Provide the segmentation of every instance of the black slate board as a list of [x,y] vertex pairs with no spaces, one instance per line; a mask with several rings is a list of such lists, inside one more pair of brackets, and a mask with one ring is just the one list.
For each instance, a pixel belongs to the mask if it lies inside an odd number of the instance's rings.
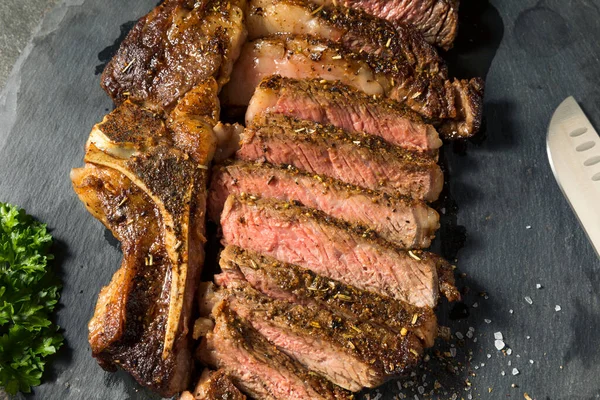
[[[522,398],[525,391],[534,399],[600,399],[600,274],[600,264],[552,177],[545,153],[546,128],[554,108],[568,95],[575,95],[594,123],[600,128],[600,41],[600,3],[596,0],[492,0],[463,0],[462,34],[457,49],[447,54],[453,72],[460,76],[487,75],[484,135],[469,142],[446,146],[443,157],[449,176],[448,199],[439,206],[447,212],[436,248],[451,258],[457,257],[458,272],[467,274],[458,281],[465,294],[463,305],[441,305],[441,321],[464,335],[474,327],[474,337],[440,344],[440,349],[457,354],[451,365],[461,364],[456,375],[436,361],[435,352],[414,378],[400,381],[408,398],[425,398],[438,380],[443,386],[432,398],[480,398],[485,399]],[[155,0],[127,2],[115,0],[66,0],[46,18],[33,42],[24,53],[0,98],[0,200],[19,204],[49,225],[56,240],[54,264],[65,282],[57,321],[64,329],[66,344],[32,397],[43,399],[144,399],[153,397],[124,373],[105,374],[90,356],[86,326],[101,287],[107,283],[120,262],[120,251],[105,238],[105,229],[86,212],[70,188],[69,169],[82,165],[83,145],[90,129],[113,105],[99,87],[98,66],[112,54],[110,47],[131,24],[155,5]],[[370,393],[383,399],[402,398],[396,381]],[[501,331],[512,352],[510,356],[494,350],[493,332]],[[530,296],[534,304],[525,303],[524,296]]]

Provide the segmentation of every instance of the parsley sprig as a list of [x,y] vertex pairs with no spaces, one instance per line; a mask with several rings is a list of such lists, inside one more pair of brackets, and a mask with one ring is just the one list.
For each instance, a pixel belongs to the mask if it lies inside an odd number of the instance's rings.
[[58,302],[60,286],[59,280],[48,270],[48,261],[54,258],[49,252],[52,241],[51,235],[47,232],[46,225],[35,220],[23,210],[11,205],[0,202],[0,385],[10,394],[14,394],[18,391],[29,393],[32,387],[40,384],[47,357],[56,352],[63,342],[63,337],[58,331],[58,327],[51,322],[51,314]]

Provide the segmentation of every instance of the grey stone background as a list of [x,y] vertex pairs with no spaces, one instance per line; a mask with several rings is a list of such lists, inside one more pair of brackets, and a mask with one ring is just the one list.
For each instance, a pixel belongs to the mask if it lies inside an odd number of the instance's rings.
[[53,7],[59,0],[0,0],[0,90],[4,87],[6,80],[12,69],[14,64],[22,51],[29,41],[34,31],[47,11]]

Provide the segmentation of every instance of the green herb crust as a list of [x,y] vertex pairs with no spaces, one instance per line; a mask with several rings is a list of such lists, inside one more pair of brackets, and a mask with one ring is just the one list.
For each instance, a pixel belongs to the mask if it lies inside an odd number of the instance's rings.
[[48,261],[54,257],[49,252],[52,241],[51,235],[47,232],[46,225],[35,220],[23,210],[11,205],[0,202],[0,385],[10,394],[14,394],[18,391],[29,393],[32,387],[40,384],[47,357],[56,352],[63,342],[63,337],[58,331],[59,327],[51,323],[51,314],[59,299],[60,282],[48,269]]

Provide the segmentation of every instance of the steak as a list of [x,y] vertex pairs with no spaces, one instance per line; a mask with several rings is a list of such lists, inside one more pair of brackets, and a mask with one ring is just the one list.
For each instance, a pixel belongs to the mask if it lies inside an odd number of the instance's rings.
[[215,278],[217,282],[244,280],[257,290],[272,298],[315,308],[328,309],[351,320],[365,321],[390,330],[399,335],[406,335],[406,332],[412,332],[422,341],[424,346],[432,347],[437,334],[437,319],[432,309],[427,307],[416,307],[372,292],[368,292],[316,274],[311,271],[292,264],[287,264],[266,256],[234,246],[228,246],[221,252],[220,263],[222,273]]
[[368,13],[391,22],[395,26],[400,28],[405,25],[409,25],[421,33],[425,40],[446,50],[450,49],[458,32],[458,16],[459,0],[453,0],[329,0],[313,0],[319,4],[342,4],[348,7],[364,10]]
[[300,80],[275,76],[263,80],[255,90],[246,113],[246,123],[250,124],[256,116],[262,113],[277,113],[301,119],[309,120],[323,124],[331,124],[350,132],[360,132],[378,136],[392,144],[411,150],[434,153],[442,144],[437,131],[416,113],[400,103],[383,98],[375,98],[341,83],[328,81],[324,82],[318,79]]
[[274,75],[300,79],[317,78],[323,80],[338,81],[371,95],[380,95],[405,104],[430,122],[435,124],[446,138],[467,137],[474,135],[479,129],[481,121],[483,90],[483,81],[479,78],[449,81],[423,72],[417,72],[396,60],[369,55],[353,53],[330,41],[302,36],[277,35],[245,43],[239,59],[231,76],[231,82],[223,88],[221,99],[225,105],[243,107],[248,105],[255,89],[264,78]]
[[352,134],[332,126],[294,119],[280,114],[258,116],[241,136],[241,147],[236,154],[237,158],[250,161],[260,160],[279,165],[290,165],[307,172],[326,176],[369,189],[380,191],[393,195],[402,194],[429,201],[437,199],[443,187],[443,173],[433,158],[403,150],[371,135]]
[[365,321],[349,320],[322,308],[305,306],[268,298],[254,289],[244,279],[219,279],[218,282],[228,289],[224,295],[230,308],[279,349],[311,370],[321,374],[335,384],[352,391],[359,391],[365,387],[373,388],[405,372],[408,367],[416,365],[422,353],[422,344],[410,331],[403,336]]
[[212,372],[208,369],[205,369],[202,374],[196,387],[193,393],[187,392],[182,393],[179,400],[246,400],[246,396],[241,393],[233,384],[228,374],[222,370]]
[[382,237],[403,248],[424,248],[429,246],[436,230],[439,226],[439,215],[421,201],[403,197],[397,197],[365,189],[325,177],[305,173],[293,168],[281,168],[265,163],[259,164],[237,161],[214,169],[208,201],[208,215],[213,221],[218,222],[225,202],[229,194],[248,194],[285,201],[298,201],[305,206],[320,210],[332,216],[355,224],[359,224],[375,231]]
[[434,75],[439,75],[443,78],[447,78],[447,68],[435,49],[418,34],[405,27],[396,28],[384,19],[377,18],[363,11],[332,5],[317,4],[306,0],[250,0],[248,4],[247,23],[249,40],[251,40],[279,33],[286,33],[298,35],[309,35],[329,40],[342,45],[355,53],[364,53],[398,60],[409,68],[422,70]]
[[101,80],[101,85],[117,105],[128,99],[158,112],[169,112],[181,96],[207,78],[214,77],[221,88],[228,80],[234,63],[246,38],[243,9],[245,8],[245,0],[165,0],[147,15],[139,20],[129,33],[103,72]]
[[89,324],[89,341],[93,355],[105,369],[113,371],[118,366],[129,372],[141,383],[168,397],[187,387],[192,367],[189,326],[195,288],[204,259],[207,166],[214,152],[216,142],[211,126],[215,125],[217,84],[212,78],[188,92],[178,103],[167,121],[151,111],[126,100],[92,130],[86,148],[85,167],[73,170],[71,174],[74,189],[89,211],[109,228],[122,245],[123,261],[109,284],[100,293],[94,314]]
[[287,263],[295,264],[332,279],[418,306],[436,307],[438,296],[437,256],[417,250],[407,252],[378,237],[375,233],[357,225],[352,225],[333,218],[321,212],[289,203],[232,195],[227,199],[221,218],[221,224],[224,244],[230,244],[270,256]]
[[317,374],[310,371],[275,347],[247,323],[242,320],[226,307],[226,303],[221,303],[215,309],[215,329],[204,338],[199,348],[198,353],[202,361],[206,364],[223,370],[230,375],[235,385],[251,397],[259,399],[272,400],[286,400],[290,399],[307,400],[349,400],[354,398],[352,394],[328,381]]

